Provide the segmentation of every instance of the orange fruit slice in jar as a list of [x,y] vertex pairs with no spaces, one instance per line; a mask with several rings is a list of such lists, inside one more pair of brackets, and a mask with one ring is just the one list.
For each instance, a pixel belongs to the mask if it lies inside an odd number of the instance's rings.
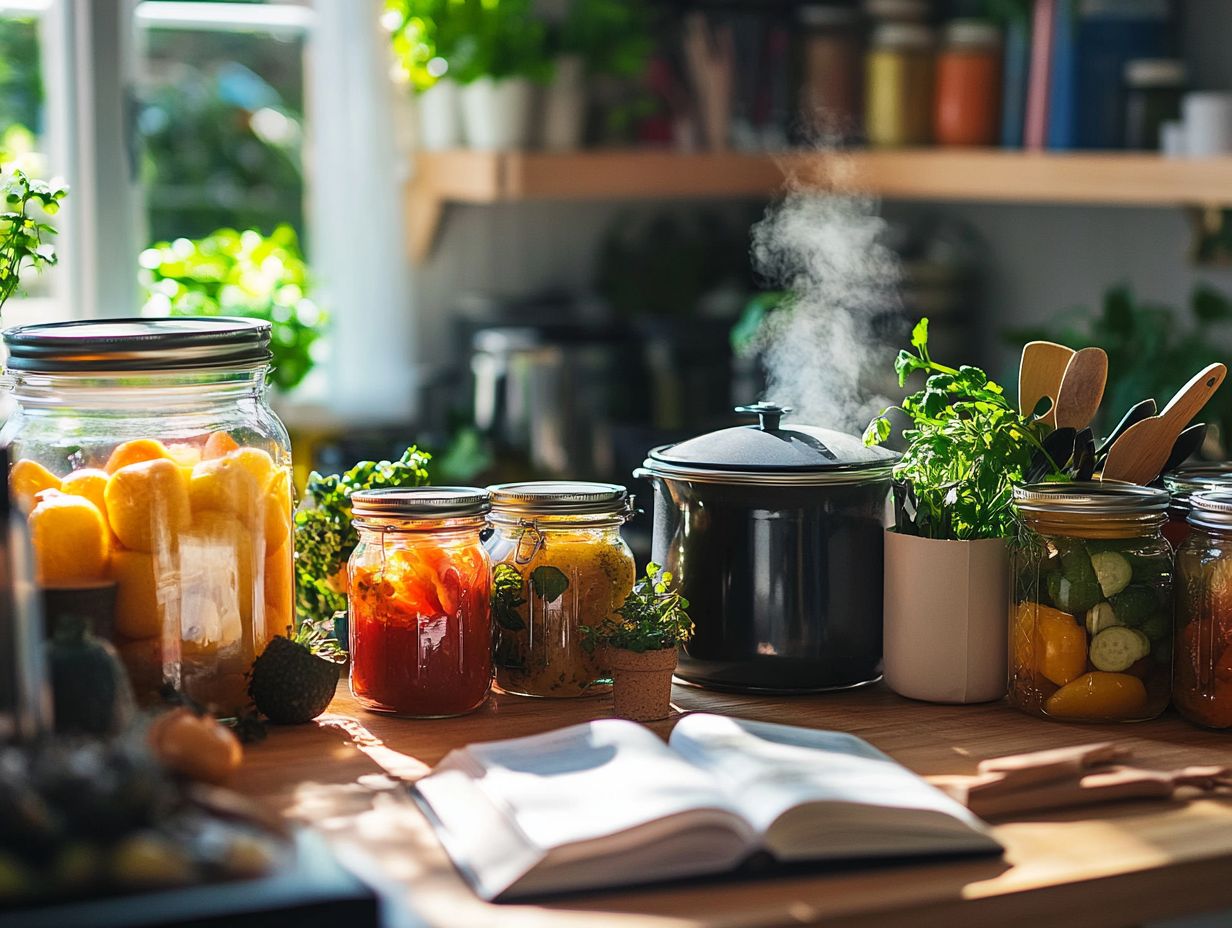
[[175,538],[191,524],[191,510],[187,481],[180,467],[167,457],[124,466],[110,476],[104,494],[108,520],[112,530],[123,545],[131,550],[151,552],[157,547],[170,549]]
[[123,637],[136,640],[156,638],[161,634],[166,611],[159,595],[158,576],[152,554],[117,548],[111,555],[110,576],[116,583],[115,618],[116,630]]
[[12,493],[21,508],[28,513],[36,503],[35,496],[44,490],[61,488],[61,479],[41,464],[31,459],[21,459],[14,463],[9,473],[9,485]]
[[293,553],[290,538],[265,558],[263,588],[265,611],[265,644],[276,635],[288,635],[293,628],[294,623],[293,600],[294,591],[293,576]]
[[210,460],[223,457],[229,453],[236,450],[241,446],[225,431],[216,431],[209,435],[202,449],[202,460]]
[[119,445],[113,450],[103,469],[109,474],[113,474],[122,468],[130,465],[158,459],[172,460],[167,448],[161,442],[155,439],[142,438],[125,442]]
[[250,472],[228,457],[202,461],[193,468],[189,486],[189,494],[193,513],[198,514],[208,511],[230,513],[240,516],[246,523],[250,523],[259,503],[259,485]]
[[105,490],[109,477],[105,470],[94,468],[84,468],[72,472],[64,478],[61,484],[61,489],[64,493],[85,498],[95,505],[106,520]]
[[38,580],[45,585],[64,585],[86,581],[96,581],[105,578],[109,557],[109,534],[102,515],[90,500],[50,490],[44,492],[28,518]]

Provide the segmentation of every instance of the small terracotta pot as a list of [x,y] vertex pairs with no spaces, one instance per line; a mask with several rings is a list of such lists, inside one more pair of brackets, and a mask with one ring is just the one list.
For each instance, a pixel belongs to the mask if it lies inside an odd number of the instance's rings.
[[638,653],[613,647],[607,650],[607,661],[612,671],[614,711],[618,717],[635,721],[650,721],[668,718],[670,706],[672,675],[677,665],[677,649],[673,648]]

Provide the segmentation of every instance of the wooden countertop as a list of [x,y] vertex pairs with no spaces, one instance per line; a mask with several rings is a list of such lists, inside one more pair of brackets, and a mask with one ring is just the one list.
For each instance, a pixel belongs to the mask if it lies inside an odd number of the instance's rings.
[[[1232,908],[1232,800],[1144,801],[1043,815],[997,824],[996,834],[1008,849],[1004,858],[874,867],[833,867],[803,875],[712,882],[572,897],[542,905],[489,905],[478,900],[454,870],[421,815],[389,775],[412,780],[463,743],[526,735],[611,714],[610,698],[535,700],[495,694],[479,712],[456,720],[408,721],[366,713],[350,699],[345,680],[327,714],[314,725],[272,729],[266,741],[249,747],[235,786],[266,804],[322,830],[341,853],[407,905],[423,924],[458,926],[795,926],[959,926],[1123,928],[1151,919]],[[698,710],[855,733],[921,774],[966,774],[986,757],[1115,738],[1133,747],[1135,764],[1166,769],[1193,764],[1232,764],[1232,735],[1197,730],[1171,714],[1148,724],[1070,726],[1031,718],[1002,705],[936,706],[902,700],[881,687],[808,697],[759,697],[722,694],[676,685],[673,702],[680,711]],[[650,726],[666,736],[675,719]]]

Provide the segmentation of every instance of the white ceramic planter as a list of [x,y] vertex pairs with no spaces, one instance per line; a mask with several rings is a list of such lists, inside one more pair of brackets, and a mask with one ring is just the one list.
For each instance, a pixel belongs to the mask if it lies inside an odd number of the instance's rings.
[[417,130],[417,143],[422,150],[438,151],[460,147],[463,141],[459,85],[453,79],[442,79],[416,97],[418,115]]
[[526,148],[529,140],[535,86],[526,78],[508,78],[497,80],[485,77],[462,86],[461,98],[464,132],[469,147],[482,150],[504,150]]
[[1003,698],[1007,688],[1008,554],[1004,540],[946,541],[885,532],[884,617],[884,680],[894,692],[910,698],[937,703],[976,703]]
[[546,89],[544,101],[543,122],[543,147],[550,151],[575,151],[581,147],[585,129],[587,94],[583,61],[575,56],[566,56],[556,60],[553,80]]

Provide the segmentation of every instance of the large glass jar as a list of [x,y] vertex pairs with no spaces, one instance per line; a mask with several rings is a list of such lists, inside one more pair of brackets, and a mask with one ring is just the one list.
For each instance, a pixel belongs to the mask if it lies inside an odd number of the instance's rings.
[[467,487],[423,487],[361,491],[350,497],[359,540],[347,566],[352,695],[367,709],[415,718],[442,718],[468,713],[484,703],[492,681],[492,630],[490,606],[490,561],[480,538],[489,506],[487,490]]
[[13,444],[10,484],[17,501],[28,510],[38,579],[45,586],[79,586],[109,579],[116,582],[115,642],[141,700],[152,703],[165,683],[222,714],[236,713],[248,704],[245,675],[268,641],[293,625],[291,460],[287,432],[267,404],[270,326],[252,319],[114,319],[28,326],[6,330],[7,382],[19,407],[4,429]]
[[1232,490],[1225,489],[1192,495],[1189,516],[1192,532],[1177,552],[1175,609],[1176,627],[1173,693],[1173,703],[1182,716],[1199,725],[1220,729],[1232,728]]
[[1197,494],[1220,489],[1232,489],[1232,462],[1200,464],[1180,468],[1164,476],[1163,482],[1171,497],[1168,512],[1168,520],[1164,528],[1164,535],[1178,551],[1191,532],[1189,517],[1192,497]]
[[1038,484],[1015,488],[1015,504],[1019,517],[1019,532],[1011,551],[1012,590],[1009,623],[1009,701],[1020,709],[1039,716],[1072,721],[1133,721],[1154,718],[1167,706],[1170,691],[1172,650],[1172,549],[1161,533],[1168,497],[1164,491],[1110,481],[1101,483]]
[[538,697],[575,697],[609,691],[611,683],[596,653],[584,648],[579,625],[595,626],[615,614],[631,590],[635,579],[634,559],[619,530],[631,513],[631,501],[625,488],[616,485],[576,482],[515,483],[491,487],[493,533],[488,543],[494,566],[493,616],[496,636],[496,681],[505,692]]

